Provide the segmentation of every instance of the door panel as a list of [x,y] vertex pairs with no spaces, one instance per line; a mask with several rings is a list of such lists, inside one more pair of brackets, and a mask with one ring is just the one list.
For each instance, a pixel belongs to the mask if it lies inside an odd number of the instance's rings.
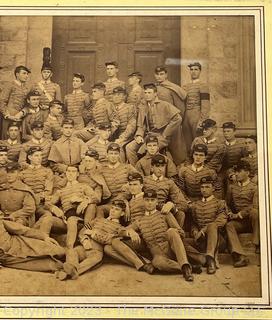
[[[105,65],[105,61],[114,60],[119,63],[119,78],[125,82],[127,79],[127,75],[135,70],[143,72],[143,83],[154,81],[154,69],[157,65],[169,62],[168,69],[169,79],[176,83],[180,83],[180,65],[176,63],[177,59],[180,59],[180,17],[149,16],[139,17],[127,16],[129,17],[119,16],[86,16],[82,17],[54,17],[53,24],[52,59],[52,63],[54,70],[54,80],[60,84],[64,95],[72,90],[71,80],[73,72],[82,72],[87,80],[83,90],[90,91],[90,87],[94,82],[106,80]],[[176,64],[171,64],[173,60]]]

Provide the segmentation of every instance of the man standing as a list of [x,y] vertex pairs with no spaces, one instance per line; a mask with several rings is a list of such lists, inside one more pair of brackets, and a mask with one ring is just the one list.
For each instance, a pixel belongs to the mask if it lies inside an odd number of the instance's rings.
[[[158,137],[160,150],[163,148],[168,147],[172,139],[173,135],[180,125],[182,121],[179,110],[168,102],[159,100],[157,93],[157,87],[153,84],[144,84],[145,100],[147,101],[139,106],[139,112],[137,122],[137,129],[135,135],[135,139],[126,146],[126,153],[128,161],[135,166],[138,160],[137,154],[138,150],[141,154],[145,153],[145,148],[139,149],[143,145],[145,136],[149,133],[153,132]],[[176,150],[174,149],[170,149],[172,156],[175,154]]]
[[106,88],[105,94],[105,98],[110,101],[112,101],[112,93],[114,88],[120,86],[124,88],[125,88],[125,83],[117,78],[118,72],[119,71],[118,67],[118,63],[115,61],[110,61],[105,63],[106,69],[106,71],[108,78],[104,83]]
[[249,178],[250,176],[251,181],[257,184],[258,180],[258,166],[257,147],[257,137],[252,135],[249,135],[245,140],[245,145],[248,155],[245,157],[241,159],[244,160],[248,162],[250,166],[250,173]]
[[[184,101],[186,97],[187,93],[183,88],[172,82],[168,81],[168,74],[167,69],[163,66],[157,66],[155,69],[155,75],[158,97],[160,100],[169,102],[170,103],[180,110],[180,114],[183,120],[185,109],[185,105]],[[170,143],[169,148],[176,151],[173,155],[174,162],[178,165],[183,162],[186,158],[186,146],[184,142],[184,138],[181,126],[175,132]]]
[[51,79],[53,75],[52,69],[51,65],[47,63],[43,63],[41,70],[41,72],[42,80],[41,80],[34,85],[33,89],[39,91],[41,97],[40,98],[40,104],[48,109],[50,102],[54,100],[61,100],[61,90],[59,84],[53,82]]
[[89,109],[90,105],[90,99],[89,94],[85,92],[82,89],[83,84],[84,86],[85,79],[84,75],[79,73],[74,73],[72,82],[73,88],[73,92],[65,96],[64,101],[65,106],[67,114],[67,118],[73,120],[74,122],[74,126],[75,130],[79,130],[84,128],[85,124],[84,123],[84,112]]
[[144,97],[144,93],[143,89],[140,84],[142,80],[143,75],[139,72],[136,71],[128,75],[128,86],[129,84],[128,94],[126,102],[135,106],[135,107],[138,112],[138,107]]
[[0,111],[2,115],[3,119],[2,126],[2,139],[7,139],[7,131],[8,125],[10,121],[20,121],[21,117],[19,112],[23,109],[25,100],[28,90],[26,83],[31,72],[27,67],[21,65],[16,67],[14,72],[15,76],[15,80],[4,87],[1,94],[0,103]]
[[62,137],[53,143],[49,154],[48,159],[51,163],[51,166],[54,172],[61,174],[66,172],[67,167],[70,165],[78,165],[84,157],[87,147],[83,141],[75,137],[73,137],[74,123],[73,119],[64,119],[62,125],[62,129],[63,133]]
[[188,65],[190,71],[191,77],[191,83],[185,84],[183,88],[184,88],[187,93],[185,104],[185,112],[183,124],[183,129],[187,150],[189,153],[191,146],[192,142],[197,135],[197,131],[200,130],[200,126],[203,121],[208,118],[210,110],[210,99],[209,88],[207,84],[200,81],[200,76],[202,68],[201,64],[199,62],[195,62]]

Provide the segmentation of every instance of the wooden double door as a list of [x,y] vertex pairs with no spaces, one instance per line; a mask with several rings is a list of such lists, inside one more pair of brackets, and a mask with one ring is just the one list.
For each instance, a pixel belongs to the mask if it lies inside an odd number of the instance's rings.
[[143,83],[154,81],[154,70],[155,66],[163,64],[167,65],[170,80],[176,83],[180,83],[180,17],[168,16],[80,16],[63,17],[59,16],[53,19],[52,59],[52,63],[54,70],[54,80],[58,82],[61,86],[64,95],[72,90],[72,73],[77,72],[84,73],[86,80],[83,90],[90,91],[90,87],[93,83],[106,80],[105,62],[113,60],[119,62],[119,78],[125,82],[127,79],[127,75],[134,71],[139,71],[143,73]]

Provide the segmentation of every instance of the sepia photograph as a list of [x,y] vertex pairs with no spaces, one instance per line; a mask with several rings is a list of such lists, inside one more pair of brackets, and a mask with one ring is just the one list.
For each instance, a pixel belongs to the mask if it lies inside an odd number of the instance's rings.
[[195,305],[270,306],[271,254],[268,168],[267,113],[265,93],[263,7],[227,8],[188,8],[132,9],[56,8],[48,9],[36,7],[32,9],[0,8],[0,274],[1,278],[0,299],[2,304],[75,304],[94,303],[106,305],[122,304],[133,305]]

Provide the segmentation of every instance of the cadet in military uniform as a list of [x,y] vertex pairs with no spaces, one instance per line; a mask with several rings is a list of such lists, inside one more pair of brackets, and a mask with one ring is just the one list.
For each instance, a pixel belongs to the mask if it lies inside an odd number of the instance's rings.
[[84,157],[87,148],[84,142],[77,138],[72,136],[74,128],[74,119],[64,119],[62,125],[62,129],[63,133],[62,137],[53,143],[49,154],[48,159],[51,163],[51,166],[54,172],[56,172],[60,174],[64,173],[69,165],[78,165]]
[[151,163],[152,169],[153,174],[149,176],[144,177],[144,187],[148,189],[156,190],[158,196],[158,200],[162,213],[167,213],[171,211],[174,215],[180,227],[183,227],[185,216],[185,212],[188,208],[188,205],[183,194],[174,182],[174,181],[170,179],[165,177],[166,167],[166,158],[162,155],[159,154],[152,157]]
[[136,128],[136,118],[137,116],[135,107],[133,105],[125,103],[126,95],[126,90],[121,87],[117,87],[113,89],[112,101],[114,106],[114,111],[120,121],[120,123],[117,130],[114,134],[114,139],[116,143],[123,147],[124,146],[133,139]]
[[257,140],[256,136],[250,135],[245,140],[246,151],[249,154],[241,159],[244,160],[248,162],[250,166],[250,173],[249,178],[250,176],[251,181],[257,184],[258,180],[258,163],[257,144]]
[[171,213],[163,214],[156,209],[158,202],[156,191],[151,189],[145,189],[144,196],[145,213],[142,218],[135,221],[130,227],[136,231],[138,231],[144,240],[153,257],[152,262],[153,266],[159,270],[171,272],[181,272],[186,281],[193,281],[191,267],[188,261],[184,245],[181,237],[183,237],[184,233],[174,218]]
[[[137,153],[144,142],[144,138],[148,133],[152,132],[158,136],[160,150],[168,146],[173,134],[177,129],[180,125],[182,120],[178,109],[172,105],[165,101],[162,101],[158,99],[156,86],[153,84],[144,85],[146,103],[140,105],[138,117],[137,122],[137,129],[135,135],[135,139],[126,146],[126,155],[128,160],[131,164],[135,166],[138,160]],[[142,155],[145,151],[143,147],[142,147],[143,150],[139,150]],[[170,150],[172,156],[175,152],[174,150]]]
[[85,124],[84,123],[84,114],[90,107],[90,95],[82,90],[82,86],[84,85],[85,79],[84,75],[79,73],[74,73],[72,82],[73,88],[73,92],[65,96],[64,99],[65,110],[67,114],[66,115],[67,118],[74,121],[74,126],[75,130],[79,130],[84,128]]
[[32,90],[27,94],[26,99],[27,105],[23,108],[21,112],[23,113],[22,126],[22,137],[23,141],[29,141],[31,138],[31,127],[34,122],[39,121],[43,123],[44,123],[48,115],[48,109],[43,109],[40,104],[40,95],[39,91],[35,90],[36,91]]
[[39,121],[36,121],[31,124],[31,136],[32,136],[30,140],[22,144],[22,148],[19,155],[19,159],[18,161],[20,165],[23,169],[28,167],[27,158],[27,152],[29,148],[34,146],[38,146],[41,148],[42,152],[42,165],[47,167],[48,163],[48,158],[52,143],[52,140],[46,139],[44,136],[44,126],[43,122]]
[[207,145],[203,144],[195,144],[193,148],[193,153],[192,157],[193,159],[193,163],[181,167],[179,171],[179,175],[181,180],[182,189],[187,197],[188,197],[190,201],[194,201],[200,199],[202,196],[200,185],[201,179],[206,176],[211,176],[214,182],[215,182],[216,190],[217,195],[221,195],[221,187],[217,181],[217,175],[215,171],[205,165],[205,162],[208,151]]
[[106,69],[106,71],[108,78],[104,83],[105,87],[105,98],[110,101],[112,101],[112,96],[113,90],[114,88],[119,86],[125,88],[125,83],[117,78],[119,69],[118,68],[118,63],[115,61],[109,61],[105,63]]
[[208,151],[206,159],[206,164],[208,168],[214,169],[218,174],[222,168],[223,159],[224,159],[226,151],[226,145],[221,142],[216,136],[217,127],[216,125],[216,121],[215,121],[211,119],[207,119],[202,122],[201,126],[203,130],[203,136],[197,137],[194,140],[192,144],[191,150],[193,150],[195,144],[204,144],[208,147]]
[[8,162],[8,147],[4,145],[0,145],[0,172],[1,174],[6,172],[6,166]]
[[[187,93],[183,88],[176,84],[168,80],[168,74],[167,70],[165,66],[156,66],[154,75],[156,82],[158,97],[161,101],[166,101],[173,105],[180,110],[180,114],[183,120],[185,109],[185,103],[184,101],[186,97]],[[184,142],[184,138],[181,125],[175,132],[170,143],[170,149],[176,151],[173,154],[174,162],[178,165],[185,160],[187,155],[186,150],[186,146]]]
[[86,143],[86,145],[89,149],[93,149],[96,150],[99,156],[99,162],[102,164],[108,161],[107,158],[107,149],[109,145],[110,144],[109,139],[111,135],[111,125],[108,123],[100,123],[96,128],[96,135],[90,140]]
[[216,271],[216,255],[218,251],[219,233],[219,229],[224,227],[228,218],[228,209],[225,201],[217,199],[214,195],[214,179],[210,176],[202,177],[200,181],[201,194],[203,196],[201,200],[198,200],[190,204],[193,219],[191,232],[195,242],[196,246],[201,252],[204,251],[206,256],[207,272],[209,274],[214,274]]
[[14,73],[16,79],[10,83],[3,87],[1,94],[0,103],[0,111],[3,117],[2,124],[2,139],[7,139],[7,131],[8,125],[10,121],[20,121],[22,114],[19,112],[23,109],[26,96],[29,89],[25,86],[31,72],[27,67],[20,65],[15,68]]
[[64,118],[62,113],[63,113],[64,104],[61,101],[57,100],[52,100],[49,104],[49,114],[45,122],[44,123],[44,137],[55,141],[59,139],[62,135],[62,123]]
[[12,162],[6,165],[7,177],[6,176],[7,181],[2,186],[0,193],[0,206],[1,214],[2,218],[7,218],[12,221],[14,221],[26,226],[33,226],[35,219],[35,212],[36,208],[34,195],[31,189],[26,185],[19,179],[19,167],[18,163]]
[[[159,142],[157,136],[150,134],[148,135],[147,135],[145,139],[146,149],[146,154],[140,159],[138,161],[135,166],[135,167],[139,172],[145,176],[147,176],[151,175],[151,160],[154,155],[159,154]],[[166,173],[166,177],[171,178],[176,176],[177,174],[177,169],[175,165],[171,159],[165,156],[167,162]]]
[[250,181],[249,175],[250,173],[250,166],[248,162],[241,160],[237,165],[235,169],[236,171],[236,177],[237,183],[230,186],[227,196],[227,202],[233,213],[229,217],[230,221],[227,223],[226,228],[230,250],[231,251],[234,263],[234,267],[242,267],[247,265],[249,261],[246,257],[238,237],[238,233],[245,232],[253,232],[253,237],[252,241],[256,248],[256,253],[259,253],[260,243],[260,238],[258,206],[258,190],[257,185]]
[[33,89],[39,91],[41,97],[40,98],[40,104],[48,109],[49,105],[53,100],[57,100],[61,101],[62,100],[61,95],[61,90],[59,84],[55,83],[51,80],[52,76],[53,76],[52,67],[50,64],[45,62],[42,66],[41,71],[41,75],[42,79],[34,85]]
[[15,121],[8,123],[8,133],[7,131],[8,138],[5,140],[0,141],[0,145],[2,146],[6,146],[8,150],[7,156],[9,161],[13,162],[17,162],[19,158],[19,156],[22,146],[20,136],[20,126],[19,122]]
[[60,246],[54,239],[50,238],[45,234],[39,230],[33,229],[16,222],[3,219],[0,219],[0,248],[1,246],[0,255],[1,265],[5,267],[25,270],[45,272],[54,272],[62,267],[62,263],[58,259],[65,256],[65,249]]
[[201,64],[199,62],[189,63],[188,67],[190,71],[191,78],[191,82],[187,84],[183,87],[187,93],[185,103],[185,112],[183,124],[183,129],[187,150],[189,152],[192,143],[197,134],[197,132],[200,128],[201,123],[209,117],[210,107],[210,99],[209,88],[207,84],[199,80],[202,68]]
[[141,85],[140,84],[142,80],[143,75],[140,72],[136,71],[128,75],[128,93],[126,101],[129,104],[131,104],[135,106],[137,113],[138,111],[138,107],[141,102],[144,98],[144,91]]

